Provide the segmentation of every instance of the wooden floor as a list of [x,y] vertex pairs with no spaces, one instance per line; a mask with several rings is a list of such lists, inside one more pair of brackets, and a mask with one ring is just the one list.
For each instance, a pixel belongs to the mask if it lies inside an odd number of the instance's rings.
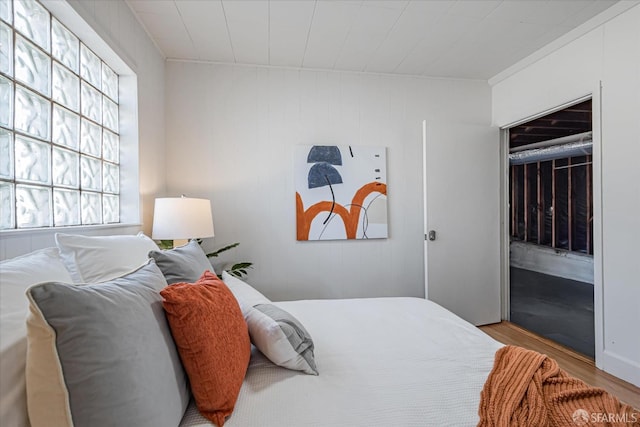
[[640,389],[627,382],[596,368],[593,360],[563,346],[520,327],[512,323],[503,321],[503,322],[490,325],[481,326],[480,329],[497,340],[505,344],[515,345],[534,350],[547,355],[556,360],[561,368],[571,375],[580,379],[590,385],[603,388],[620,399],[622,401],[640,410]]

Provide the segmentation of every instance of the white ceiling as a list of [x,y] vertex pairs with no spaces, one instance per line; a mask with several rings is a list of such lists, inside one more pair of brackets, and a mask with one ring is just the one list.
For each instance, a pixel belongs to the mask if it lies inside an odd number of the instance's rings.
[[233,63],[432,76],[437,77],[488,79],[615,4],[614,0],[293,0],[126,0],[166,58]]

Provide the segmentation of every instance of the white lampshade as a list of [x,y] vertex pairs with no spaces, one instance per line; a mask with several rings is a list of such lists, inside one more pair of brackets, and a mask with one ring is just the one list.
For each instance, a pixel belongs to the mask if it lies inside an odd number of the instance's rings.
[[177,240],[197,238],[214,237],[214,231],[210,201],[206,199],[202,199],[183,197],[176,197],[174,198],[157,198],[155,201],[152,238],[158,240]]

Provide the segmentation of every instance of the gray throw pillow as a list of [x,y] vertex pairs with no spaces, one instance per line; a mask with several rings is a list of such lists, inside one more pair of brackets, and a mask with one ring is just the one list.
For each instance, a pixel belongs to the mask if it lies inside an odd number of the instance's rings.
[[169,250],[159,251],[154,250],[149,252],[149,257],[155,259],[156,263],[164,275],[169,285],[170,284],[181,282],[194,283],[199,279],[206,270],[214,271],[212,266],[199,244],[194,239],[187,244],[183,246]]
[[129,426],[146,427],[175,427],[180,423],[189,401],[188,383],[165,316],[159,291],[166,287],[166,279],[151,259],[148,263],[128,275],[98,284],[72,285],[53,282],[34,285],[27,292],[31,313],[28,322],[27,392],[29,413],[32,427],[50,426],[97,427]]
[[318,375],[318,370],[316,366],[314,355],[314,344],[310,335],[299,320],[286,311],[272,304],[258,304],[246,313],[245,317],[249,330],[251,341],[265,356],[275,364],[288,369],[301,371],[311,375]]

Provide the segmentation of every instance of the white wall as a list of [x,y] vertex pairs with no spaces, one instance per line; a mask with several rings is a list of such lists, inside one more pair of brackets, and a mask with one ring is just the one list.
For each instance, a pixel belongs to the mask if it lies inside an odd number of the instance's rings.
[[[133,217],[131,223],[141,222],[143,231],[151,233],[154,197],[165,190],[164,105],[164,59],[142,28],[125,2],[121,0],[104,1],[100,0],[72,0],[68,2],[74,10],[65,9],[65,5],[60,0],[46,0],[45,6],[56,10],[60,9],[74,20],[71,12],[75,10],[137,76],[137,86],[138,90],[137,107],[130,116],[137,114],[138,123],[139,179],[122,180],[122,186],[131,185],[140,187],[140,219]],[[0,259],[10,258],[39,248],[54,245],[53,236],[55,229],[33,231],[25,230],[2,232],[0,240]],[[88,230],[81,228],[72,228],[64,231],[87,234],[105,234],[128,233],[137,231],[140,227],[136,225],[131,227],[98,227]],[[127,126],[135,117],[121,117],[121,126]]]
[[[496,125],[503,126],[592,92],[597,104],[599,82],[602,81],[601,107],[601,123],[594,123],[595,134],[600,127],[600,148],[601,192],[593,197],[601,196],[601,212],[596,208],[595,233],[600,236],[602,244],[597,250],[595,261],[596,324],[604,325],[601,330],[596,330],[596,352],[598,365],[603,369],[640,386],[640,340],[637,333],[640,320],[640,231],[638,224],[640,212],[640,115],[640,4],[572,42],[493,86],[493,120]],[[597,175],[594,181],[594,187],[599,184]],[[602,316],[601,323],[598,318],[598,309]],[[602,261],[599,267],[598,256]]]
[[[460,122],[490,125],[490,91],[487,82],[383,76],[379,75],[176,62],[168,62],[166,70],[167,194],[173,196],[184,194],[212,199],[216,237],[207,243],[211,248],[238,241],[242,244],[228,259],[253,261],[256,265],[248,280],[272,299],[368,297],[383,296],[424,296],[422,169],[422,120]],[[296,242],[293,154],[295,144],[341,144],[386,146],[388,162],[389,238],[384,240]]]

